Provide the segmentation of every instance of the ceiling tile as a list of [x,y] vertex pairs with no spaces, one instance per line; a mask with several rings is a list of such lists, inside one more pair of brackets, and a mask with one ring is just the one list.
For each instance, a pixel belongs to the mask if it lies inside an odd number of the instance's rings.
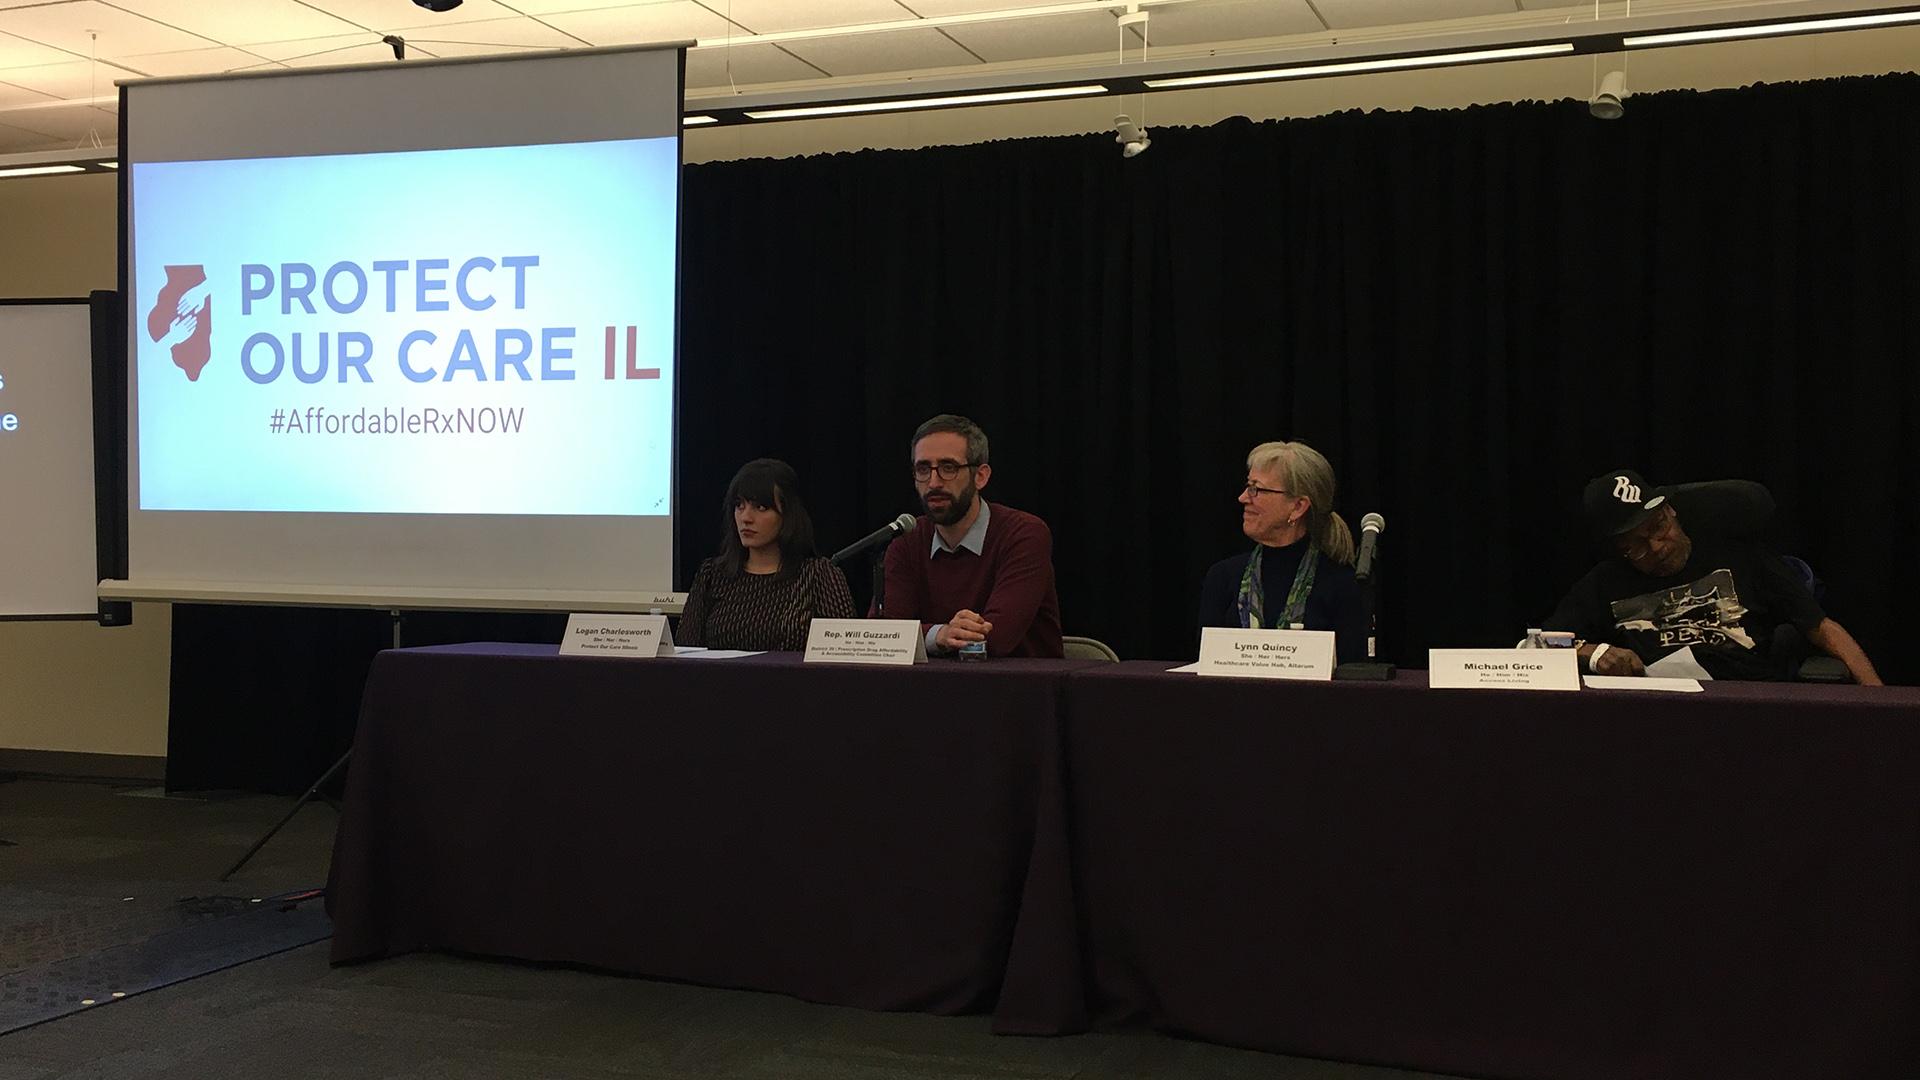
[[1048,6],[1063,2],[1063,0],[901,0],[904,4],[922,17],[933,18],[947,15]]
[[307,4],[354,25],[384,34],[405,27],[418,27],[424,23],[439,23],[446,26],[455,23],[479,23],[488,19],[510,19],[519,13],[492,0],[469,0],[451,12],[428,12],[400,0],[301,0],[301,4]]
[[0,33],[0,69],[41,64],[57,63],[73,59],[72,55],[60,50],[5,33]]
[[218,43],[94,0],[78,0],[74,2],[0,10],[0,31],[64,50],[79,58],[97,55],[89,31],[98,32],[97,56],[106,57],[186,50]]
[[707,5],[740,26],[756,34],[914,19],[917,14],[894,0],[706,0]]
[[1324,32],[1324,25],[1305,0],[1201,0],[1197,2],[1152,8],[1147,39],[1150,45],[1181,46]]
[[[687,59],[686,82],[690,92],[695,88],[718,91],[734,86],[797,81],[824,77],[820,71],[774,45],[748,45],[729,48],[703,48],[690,51]],[[729,61],[731,65],[731,83],[729,79]]]
[[[57,96],[40,91],[14,85],[5,81],[6,73],[0,71],[0,110],[51,101],[60,100]],[[17,114],[13,119],[20,120],[31,115],[31,111]],[[0,111],[0,122],[6,122],[7,116]]]
[[385,33],[407,26],[428,22],[450,24],[515,17],[519,12],[503,6],[495,0],[467,0],[452,11],[440,13],[426,11],[404,0],[302,0],[302,2],[356,26]]
[[40,133],[56,140],[56,145],[46,148],[71,150],[80,145],[90,145],[95,137],[105,146],[112,146],[117,141],[118,113],[99,108],[74,107],[58,109],[34,110],[23,113],[0,113],[0,123]]
[[247,0],[243,3],[222,3],[205,0],[114,0],[115,5],[165,24],[225,44],[234,45],[343,34],[360,28],[295,0]]
[[1527,10],[1534,10],[1576,7],[1592,8],[1591,0],[1521,0],[1521,6]]
[[[597,45],[652,43],[725,36],[729,24],[713,11],[689,0],[665,0],[661,2],[587,11],[543,15],[542,21]],[[744,33],[740,28],[734,27],[734,33]]]
[[17,126],[11,122],[12,114],[0,114],[0,153],[21,153],[64,148],[64,143],[52,134]]
[[[1111,13],[1094,11],[1066,15],[947,26],[946,32],[988,62],[1011,61],[1096,54],[1118,55],[1121,29]],[[1130,33],[1126,40],[1130,59],[1138,60],[1140,40]]]
[[[372,44],[350,47],[318,55],[290,57],[280,62],[288,67],[297,68],[386,63],[396,63],[392,48],[383,42],[377,42]],[[409,47],[406,55],[411,58],[434,58],[438,56],[428,46]]]
[[[514,7],[524,14],[540,17],[554,13],[566,13],[634,6],[638,3],[670,2],[670,0],[511,0]],[[724,0],[718,0],[718,5],[724,8]]]
[[238,69],[262,66],[262,58],[238,49],[220,47],[167,53],[150,54],[120,58],[120,63],[150,76],[161,77],[224,73]]
[[355,33],[346,35],[258,43],[250,45],[247,51],[267,60],[291,62],[296,58],[313,56],[316,63],[344,63],[349,61],[324,58],[348,55],[348,51],[362,46],[377,45],[387,50],[387,58],[391,58],[391,50],[381,43],[380,35],[369,33]]
[[935,28],[786,42],[785,46],[794,54],[837,77],[976,65],[980,61]]
[[0,80],[59,98],[81,98],[115,94],[115,79],[136,78],[137,74],[104,62],[96,65],[88,61],[78,60],[59,64],[6,69],[0,72]]
[[452,25],[408,27],[396,31],[411,45],[430,50],[437,56],[485,55],[519,51],[583,47],[581,41],[532,18],[517,17],[512,19],[490,20]]
[[1513,0],[1365,0],[1316,0],[1316,9],[1332,29],[1346,29],[1439,21],[1493,15],[1512,15],[1518,8]]

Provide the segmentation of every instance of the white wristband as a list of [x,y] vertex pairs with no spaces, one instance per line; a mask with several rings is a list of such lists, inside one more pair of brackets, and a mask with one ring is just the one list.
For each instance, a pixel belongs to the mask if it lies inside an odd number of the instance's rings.
[[1597,670],[1599,660],[1610,647],[1608,644],[1602,643],[1596,645],[1593,651],[1588,658],[1588,664],[1589,670]]

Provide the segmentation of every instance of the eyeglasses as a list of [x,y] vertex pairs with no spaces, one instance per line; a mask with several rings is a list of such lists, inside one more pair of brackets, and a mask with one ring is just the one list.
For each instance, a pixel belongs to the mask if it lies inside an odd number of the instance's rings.
[[1284,489],[1279,489],[1264,487],[1252,482],[1248,482],[1242,492],[1250,499],[1255,498],[1262,494],[1289,495],[1292,494]]
[[964,470],[971,468],[978,463],[970,462],[957,462],[949,460],[943,460],[935,463],[917,462],[913,465],[912,473],[916,481],[926,482],[933,473],[937,472],[941,479],[949,481],[956,479]]

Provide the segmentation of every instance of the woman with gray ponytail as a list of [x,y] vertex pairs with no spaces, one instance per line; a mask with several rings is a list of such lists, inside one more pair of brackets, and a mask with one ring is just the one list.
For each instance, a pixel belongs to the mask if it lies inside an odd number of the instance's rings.
[[1354,538],[1346,522],[1333,508],[1337,484],[1331,466],[1321,454],[1302,442],[1268,442],[1255,447],[1247,457],[1247,482],[1240,494],[1243,533],[1254,542],[1253,549],[1213,564],[1202,582],[1200,626],[1329,630],[1336,632],[1336,652],[1340,662],[1365,660],[1366,624],[1361,595],[1353,574]]

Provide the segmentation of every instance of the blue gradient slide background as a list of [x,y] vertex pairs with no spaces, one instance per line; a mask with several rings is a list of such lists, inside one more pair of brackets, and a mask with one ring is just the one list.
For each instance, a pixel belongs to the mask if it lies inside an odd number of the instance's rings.
[[[366,513],[666,516],[671,492],[678,140],[670,138],[340,156],[135,164],[132,181],[136,268],[138,505],[141,509]],[[197,381],[191,381],[143,330],[170,265],[202,265],[209,280],[212,357]],[[523,410],[518,433],[336,434],[269,430],[273,411],[340,415],[481,409]],[[340,260],[357,263],[370,279],[367,300],[350,315],[333,312],[316,287],[313,315],[297,304],[284,314],[279,290],[241,315],[242,264],[306,263],[320,276]],[[372,338],[368,383],[338,380],[337,356],[322,382],[301,383],[291,369],[294,336],[311,370],[322,331],[332,338],[346,330]],[[401,374],[398,346],[409,331],[430,330],[438,341],[411,349],[412,364],[444,372],[457,332],[472,330],[487,376],[414,383]],[[375,260],[446,259],[443,313],[417,310],[414,271],[394,278],[395,312],[387,313],[386,274],[372,271]],[[470,291],[497,301],[486,311],[467,310],[452,287],[456,271],[470,257],[530,256],[541,260],[526,272],[526,307],[514,308],[514,272],[504,267],[474,274]],[[493,379],[494,332],[502,328],[525,330],[534,340],[533,381]],[[274,334],[286,347],[288,366],[272,384],[258,385],[242,371],[241,346],[258,332]],[[569,328],[572,381],[539,380],[541,329]],[[605,329],[616,325],[616,375],[625,373],[626,326],[638,326],[637,368],[659,368],[659,379],[605,381]],[[270,353],[259,350],[254,367],[268,367]],[[357,290],[342,278],[342,300]]]

